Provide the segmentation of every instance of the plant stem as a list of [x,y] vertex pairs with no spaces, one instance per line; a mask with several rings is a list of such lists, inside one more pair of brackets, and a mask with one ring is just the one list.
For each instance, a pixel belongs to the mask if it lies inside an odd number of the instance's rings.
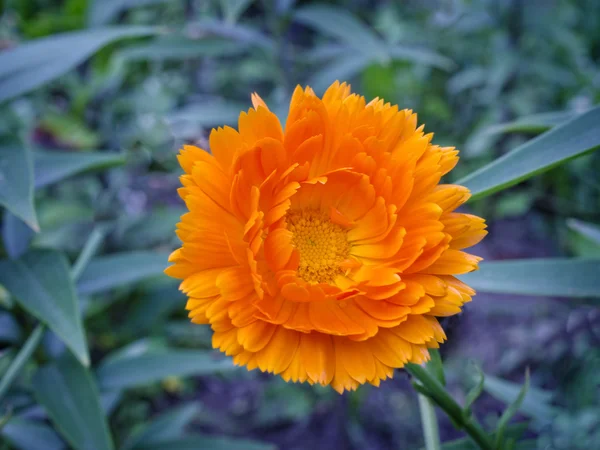
[[421,393],[425,394],[439,406],[452,419],[454,423],[459,429],[463,429],[477,444],[482,450],[494,450],[494,446],[490,437],[473,416],[466,414],[463,409],[450,395],[434,376],[421,366],[412,364],[408,364],[405,368],[413,377],[419,381],[423,391],[419,390]]
[[30,358],[42,339],[45,328],[44,324],[39,324],[28,338],[24,345],[10,365],[7,371],[0,381],[0,401],[12,384],[16,377]]
[[432,401],[429,398],[422,394],[418,394],[418,398],[425,445],[426,450],[441,450],[441,444],[439,435],[439,431],[437,419]]

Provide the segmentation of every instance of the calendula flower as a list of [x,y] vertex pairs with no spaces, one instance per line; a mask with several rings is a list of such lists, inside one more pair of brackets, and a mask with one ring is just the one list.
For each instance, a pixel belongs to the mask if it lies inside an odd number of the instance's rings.
[[289,381],[333,386],[336,391],[353,390],[365,382],[377,385],[406,363],[422,363],[429,358],[428,348],[436,348],[447,338],[436,317],[455,315],[475,292],[453,276],[476,270],[480,259],[461,250],[479,242],[486,234],[484,220],[472,215],[452,212],[469,198],[469,190],[458,185],[440,184],[440,179],[456,165],[458,150],[431,144],[432,134],[424,134],[423,126],[417,127],[417,114],[377,99],[367,104],[364,97],[352,94],[348,84],[335,82],[320,99],[310,88],[294,90],[285,130],[258,95],[251,96],[254,108],[240,114],[238,131],[228,126],[211,131],[210,153],[193,146],[184,146],[178,158],[185,172],[179,192],[189,209],[176,228],[183,245],[172,253],[166,274],[183,280],[180,288],[189,297],[187,308],[193,323],[212,325],[214,347],[233,357],[234,364],[277,374]]

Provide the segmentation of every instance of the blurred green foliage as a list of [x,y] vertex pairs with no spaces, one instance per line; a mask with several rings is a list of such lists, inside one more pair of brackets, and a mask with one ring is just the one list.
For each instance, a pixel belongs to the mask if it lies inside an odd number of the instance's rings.
[[[342,397],[327,390],[283,383],[278,379],[234,369],[228,360],[212,355],[209,328],[190,325],[185,316],[183,295],[162,274],[168,252],[177,245],[173,229],[184,209],[176,196],[179,174],[174,152],[184,142],[206,147],[210,127],[235,123],[240,110],[250,107],[249,94],[256,90],[284,122],[289,98],[296,84],[310,83],[319,93],[336,78],[352,82],[355,91],[415,110],[438,144],[460,147],[462,158],[450,181],[460,179],[541,133],[579,117],[600,102],[600,12],[596,0],[329,1],[259,0],[0,0],[0,177],[11,180],[11,192],[1,190],[0,307],[0,380],[12,380],[0,394],[0,449],[223,448],[329,448],[420,448],[422,444],[415,397],[401,374],[378,390],[368,387]],[[483,351],[475,356],[450,342],[445,357],[447,388],[459,400],[465,400],[487,430],[496,428],[506,404],[522,426],[507,425],[503,443],[525,437],[513,449],[588,449],[600,447],[600,351],[600,314],[589,298],[598,284],[579,286],[582,298],[569,302],[527,303],[530,315],[515,311],[506,297],[467,307],[467,318],[451,331],[463,343],[475,334]],[[471,206],[491,223],[491,235],[482,251],[491,259],[567,256],[600,257],[600,155],[593,152]],[[590,149],[600,124],[589,123],[585,142],[572,135],[553,150],[559,159],[571,151]],[[568,277],[559,277],[539,291],[568,294]],[[486,376],[470,382],[478,371],[463,363],[469,357],[479,357]],[[508,270],[520,269],[522,286],[504,288],[516,294],[525,294],[529,273],[509,264]],[[447,418],[440,417],[444,441],[459,437]],[[531,389],[519,398],[525,367],[531,366]],[[470,448],[468,441],[445,442],[444,448]],[[503,347],[498,360],[487,348]],[[77,406],[76,412],[63,410],[68,400]],[[84,367],[65,350],[65,344],[75,352]],[[543,284],[547,271],[535,271]],[[47,267],[35,264],[43,258],[50,260]],[[598,265],[577,267],[594,272]],[[4,377],[18,368],[18,376]],[[476,320],[468,321],[470,307]]]

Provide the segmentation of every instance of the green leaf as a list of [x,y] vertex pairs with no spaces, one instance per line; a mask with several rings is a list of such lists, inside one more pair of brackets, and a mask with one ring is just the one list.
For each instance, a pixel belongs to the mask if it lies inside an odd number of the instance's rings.
[[509,187],[572,159],[590,152],[600,147],[600,107],[597,107],[531,140],[457,182],[457,184],[463,185],[470,189],[472,194],[471,200],[479,199]]
[[[39,227],[34,207],[33,198],[34,193],[33,180],[33,166],[30,151],[27,147],[22,147],[13,146],[9,147],[0,147],[0,206],[4,206],[15,215],[21,219],[30,227],[35,231],[39,231]],[[0,61],[3,59],[0,53]]]
[[95,171],[99,171],[125,164],[125,159],[124,155],[111,153],[104,153],[98,152],[94,153],[88,152],[66,153],[34,151],[35,179],[35,187],[39,188],[53,184],[64,179],[84,172]]
[[226,22],[231,23],[235,23],[254,0],[220,0],[221,6]]
[[[135,26],[123,26],[92,29],[58,34],[26,43],[0,54],[0,103],[26,93],[52,80],[69,71],[88,58],[98,50],[108,44],[120,39],[145,36],[158,33],[155,27]],[[68,47],[68,52],[64,51]]]
[[95,27],[108,24],[123,11],[137,7],[163,3],[170,1],[168,0],[91,0],[88,16],[88,23],[91,27]]
[[343,53],[339,56],[325,64],[310,77],[308,84],[318,93],[324,92],[333,80],[348,80],[372,63],[372,58],[367,55],[357,54],[351,51]]
[[193,124],[199,127],[209,127],[219,125],[236,125],[241,112],[246,108],[243,105],[229,102],[219,101],[209,101],[201,103],[189,105],[185,106],[176,112],[168,115],[167,119],[171,122],[185,121]]
[[[469,437],[466,437],[458,439],[452,441],[443,443],[442,448],[444,450],[480,450],[480,447]],[[522,434],[528,429],[528,423],[519,423],[508,426],[505,431],[505,437],[508,439],[519,439]],[[492,433],[489,437],[495,438],[496,434]]]
[[209,18],[205,18],[189,25],[188,30],[191,35],[195,35],[200,34],[220,37],[234,40],[243,45],[250,45],[262,48],[271,54],[275,54],[277,47],[276,42],[271,38],[260,31],[256,28],[237,23],[233,24],[218,20]]
[[586,238],[596,244],[600,245],[600,226],[591,223],[585,222],[575,219],[569,219],[567,222],[568,227]]
[[164,413],[153,419],[130,437],[126,441],[120,450],[132,450],[183,437],[186,428],[191,422],[200,412],[200,404],[188,403],[172,409]]
[[73,280],[77,281],[80,277],[93,255],[95,254],[105,238],[106,227],[97,226],[90,235],[72,268],[71,272]]
[[194,434],[179,439],[171,440],[159,443],[150,444],[139,448],[139,450],[196,450],[200,449],[221,450],[276,450],[276,445],[243,439],[237,439],[221,437],[205,436]]
[[[528,416],[534,419],[541,424],[548,423],[557,414],[558,410],[550,405],[553,395],[552,393],[536,388],[530,387],[524,397],[517,409]],[[485,391],[495,398],[509,405],[518,400],[521,394],[522,388],[519,384],[508,381],[489,375],[485,375],[484,387]]]
[[162,275],[168,263],[168,254],[163,253],[139,251],[133,252],[121,253],[106,255],[92,259],[83,272],[77,285],[78,292],[83,295],[90,295],[112,289],[121,286],[134,283],[148,277]]
[[58,435],[47,425],[43,423],[19,417],[15,417],[10,419],[6,425],[0,429],[0,435],[12,444],[16,448],[22,450],[63,450],[65,445]]
[[85,368],[67,352],[57,361],[38,370],[33,379],[33,387],[36,398],[44,407],[58,430],[73,447],[78,450],[110,450],[114,448],[109,432],[105,416],[101,408],[98,391],[94,380],[89,371]]
[[219,358],[214,352],[210,351],[175,349],[166,349],[164,350],[155,350],[145,353],[131,356],[124,358],[109,359],[101,364],[97,372],[99,383],[102,389],[124,389],[141,386],[157,382],[171,376],[196,376],[209,374],[236,368],[229,359]]
[[503,413],[498,422],[497,426],[495,443],[497,448],[501,448],[504,441],[504,434],[509,421],[517,412],[521,407],[522,404],[529,389],[530,381],[529,369],[527,368],[525,375],[525,381],[516,398],[511,402]]
[[411,62],[439,68],[448,71],[453,69],[456,65],[451,59],[431,50],[423,48],[415,48],[402,45],[402,46],[395,45],[388,48],[388,52],[393,60],[399,60]]
[[0,261],[0,281],[25,310],[49,326],[51,330],[58,335],[84,365],[89,365],[89,356],[85,336],[69,268],[66,258],[58,252],[47,250],[38,250],[29,252],[19,259],[12,261],[8,260]]
[[472,366],[475,371],[475,384],[468,392],[466,396],[465,401],[464,409],[470,416],[470,411],[473,404],[481,394],[483,390],[484,386],[484,380],[485,378],[483,373],[477,364],[473,363]]
[[527,295],[583,298],[588,297],[600,297],[600,259],[568,258],[553,258],[549,259],[540,259],[493,261],[481,263],[478,271],[459,276],[460,279],[478,291]]
[[212,38],[192,39],[182,36],[168,36],[164,38],[158,38],[148,43],[130,47],[121,50],[115,55],[113,65],[117,68],[129,62],[140,61],[148,61],[177,60],[208,57],[224,57],[238,55],[246,50],[246,46],[242,45],[238,42],[221,38]]
[[129,336],[140,336],[163,318],[176,309],[181,309],[185,303],[185,296],[181,293],[177,287],[179,283],[178,282],[158,287],[144,294],[134,307],[133,309],[127,312],[128,321],[123,324],[122,332]]
[[15,259],[19,257],[27,251],[31,240],[35,233],[28,225],[9,211],[5,210],[2,227],[2,236],[4,247],[10,258]]
[[444,369],[440,353],[437,349],[429,349],[429,353],[431,357],[430,361],[426,363],[426,368],[431,374],[435,376],[444,387],[446,384]]
[[571,111],[562,111],[558,112],[552,112],[536,114],[518,118],[517,120],[491,126],[486,129],[486,133],[493,134],[520,133],[542,133],[556,126],[566,122],[580,115],[582,113]]
[[295,20],[303,24],[314,28],[322,33],[338,39],[343,43],[380,62],[386,62],[390,60],[390,56],[385,42],[367,25],[360,21],[354,16],[342,8],[336,8],[324,5],[311,5],[298,9],[294,16]]
[[12,362],[5,373],[0,380],[0,400],[3,398],[14,381],[25,365],[27,363],[38,346],[43,336],[45,329],[44,325],[38,325],[29,337]]

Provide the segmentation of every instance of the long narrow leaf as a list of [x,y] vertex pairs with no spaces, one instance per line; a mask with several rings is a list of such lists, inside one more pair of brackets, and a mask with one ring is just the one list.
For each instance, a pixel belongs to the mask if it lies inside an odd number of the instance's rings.
[[48,250],[38,250],[29,252],[19,259],[14,261],[6,260],[0,261],[0,281],[20,304],[24,308],[31,314],[49,326],[74,353],[84,365],[89,365],[89,358],[87,346],[79,309],[67,260],[63,255],[57,252]]
[[600,259],[579,259],[557,258],[555,259],[540,259],[493,261],[481,263],[479,270],[458,277],[479,292],[488,292],[542,296],[573,297],[584,298],[589,297],[600,298]]
[[600,226],[590,223],[585,222],[575,219],[569,219],[567,222],[568,227],[570,228],[594,243],[600,245]]
[[14,359],[6,372],[0,380],[0,401],[6,393],[17,376],[29,360],[41,341],[45,328],[43,325],[38,325],[29,337]]
[[53,431],[51,427],[43,423],[19,417],[15,417],[10,419],[6,425],[0,429],[0,435],[12,444],[16,448],[20,450],[65,450],[65,445],[58,435]]
[[295,20],[305,25],[310,26],[325,34],[329,35],[338,39],[343,43],[359,51],[364,55],[368,55],[381,62],[387,62],[390,58],[386,45],[380,37],[369,27],[345,10],[341,8],[335,8],[324,5],[309,5],[298,10],[294,16]]
[[114,447],[109,433],[105,415],[102,411],[98,391],[94,380],[88,370],[66,352],[59,360],[38,370],[33,378],[33,387],[36,398],[43,405],[56,427],[76,450],[113,450]]
[[111,27],[64,33],[28,42],[13,49],[0,54],[0,103],[9,99],[17,97],[46,83],[69,71],[85,60],[102,47],[116,40],[127,38],[145,36],[157,33],[157,29],[153,27],[135,26],[126,26],[122,27]]
[[38,151],[34,153],[34,163],[35,187],[40,188],[57,182],[68,177],[84,172],[104,170],[113,167],[125,164],[125,159],[124,155],[112,153],[100,152],[70,153],[48,152]]
[[140,252],[135,252],[121,253],[101,256],[91,260],[81,275],[77,285],[78,292],[83,295],[90,295],[128,284],[133,283],[145,278],[162,274],[167,265],[168,255],[163,253],[149,252]]
[[218,358],[212,352],[196,350],[173,350],[154,351],[139,355],[134,355],[127,358],[119,358],[110,360],[100,365],[97,374],[100,385],[103,389],[125,389],[158,382],[170,376],[179,376],[204,375],[236,368],[229,359]]
[[39,231],[39,228],[33,202],[33,195],[34,191],[33,180],[33,164],[30,150],[26,147],[11,146],[9,147],[0,147],[0,205],[6,208],[22,220],[35,231]]
[[479,199],[509,187],[572,159],[590,152],[600,147],[600,107],[596,107],[562,125],[556,127],[519,147],[457,182],[469,188],[472,194],[471,200]]
[[124,444],[121,450],[128,450],[142,448],[147,445],[151,445],[183,437],[185,429],[189,424],[200,412],[200,404],[188,403],[173,409],[159,416],[143,426],[139,431],[131,436]]

